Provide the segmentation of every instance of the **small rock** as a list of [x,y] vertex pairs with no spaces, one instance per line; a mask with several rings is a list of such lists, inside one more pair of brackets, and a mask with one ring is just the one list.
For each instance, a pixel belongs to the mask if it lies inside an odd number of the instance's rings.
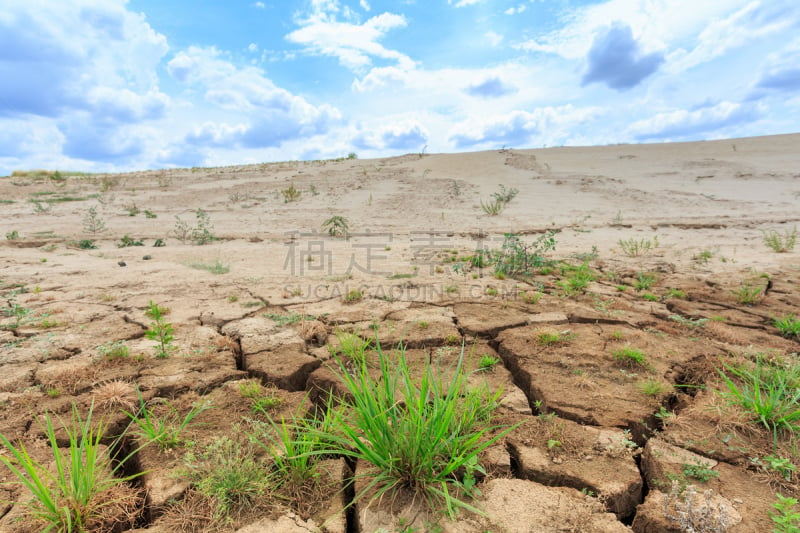
[[119,261],[118,264],[120,267],[124,267],[127,266],[126,262],[124,261]]
[[141,258],[144,260],[148,260],[152,259],[152,256],[150,255],[145,255]]

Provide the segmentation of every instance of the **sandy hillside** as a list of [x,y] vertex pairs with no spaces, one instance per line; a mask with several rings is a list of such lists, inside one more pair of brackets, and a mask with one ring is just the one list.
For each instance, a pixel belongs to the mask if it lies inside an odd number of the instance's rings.
[[[686,485],[696,486],[704,519],[728,531],[768,531],[775,493],[800,495],[796,479],[764,466],[767,455],[798,463],[792,432],[772,433],[726,402],[718,369],[764,362],[793,369],[800,337],[776,330],[774,318],[800,315],[800,248],[779,254],[765,244],[764,235],[790,236],[800,220],[800,134],[694,143],[489,151],[464,154],[413,154],[378,160],[345,159],[81,176],[23,173],[0,179],[0,366],[0,432],[47,455],[35,417],[45,412],[67,413],[75,401],[83,413],[106,396],[109,382],[124,382],[118,398],[99,407],[117,429],[125,428],[120,405],[133,410],[136,386],[148,402],[167,400],[182,413],[204,399],[217,407],[201,413],[186,437],[200,450],[221,435],[237,434],[251,410],[241,385],[252,379],[281,399],[273,417],[304,413],[331,392],[345,393],[330,356],[345,331],[392,348],[402,342],[413,368],[454,363],[464,344],[471,385],[502,391],[497,421],[522,424],[480,456],[487,471],[477,503],[489,518],[463,514],[454,522],[423,510],[412,516],[399,496],[395,505],[357,503],[355,513],[339,512],[353,494],[339,490],[361,465],[327,458],[326,489],[308,500],[295,495],[221,525],[183,467],[184,445],[163,453],[149,446],[128,467],[150,471],[139,480],[131,520],[120,519],[116,529],[183,530],[302,531],[372,531],[406,526],[454,531],[688,531],[678,517],[687,504]],[[524,246],[550,236],[556,243],[526,275],[497,276],[491,264],[473,260],[477,250],[500,250],[506,233],[518,234]],[[155,342],[144,335],[153,320],[145,314],[150,301],[166,307],[175,335],[168,358],[156,358]],[[0,531],[39,531],[20,504],[0,507]],[[349,227],[347,237],[328,235],[324,221],[342,216]],[[493,216],[482,208],[509,191],[513,197]],[[616,355],[623,349],[637,349],[645,359],[632,362]],[[123,343],[127,357],[108,357],[112,343]],[[22,502],[28,495],[9,486],[5,498]],[[480,371],[481,357],[497,358],[498,365]],[[541,520],[519,520],[525,512]],[[669,491],[677,479],[681,492]]]

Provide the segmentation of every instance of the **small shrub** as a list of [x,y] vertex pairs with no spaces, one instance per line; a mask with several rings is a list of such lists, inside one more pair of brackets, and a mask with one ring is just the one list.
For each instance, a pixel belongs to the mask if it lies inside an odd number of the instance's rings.
[[515,197],[518,194],[519,190],[515,188],[506,189],[504,185],[500,184],[499,187],[499,191],[492,194],[492,196],[496,201],[501,203],[506,204],[510,203]]
[[544,267],[547,263],[544,254],[555,249],[555,231],[549,231],[539,237],[530,244],[523,243],[518,235],[506,232],[501,249],[488,252],[490,262],[493,266],[495,271],[510,277],[518,275],[530,275],[537,269]]
[[679,289],[673,288],[669,288],[667,291],[666,297],[669,298],[686,299],[687,295],[685,291]]
[[796,508],[798,500],[791,497],[785,497],[778,493],[776,495],[779,500],[771,505],[775,512],[767,511],[775,527],[773,533],[797,533],[800,529],[800,512]]
[[9,240],[15,240],[19,239],[19,234],[18,230],[13,230],[7,233],[6,234],[6,239]]
[[81,249],[97,249],[97,247],[93,240],[89,239],[83,239],[79,241],[78,242],[78,247]]
[[345,295],[344,300],[345,303],[353,303],[361,301],[363,298],[363,292],[357,289],[352,289]]
[[651,293],[643,293],[642,292],[641,297],[645,300],[653,302],[656,302],[660,300],[659,296]]
[[347,237],[349,229],[349,224],[346,218],[337,215],[325,220],[322,225],[322,229],[327,231],[328,234],[333,237]]
[[165,358],[176,348],[170,344],[174,338],[173,334],[174,330],[172,324],[167,322],[164,317],[168,311],[166,308],[160,306],[151,300],[147,309],[145,315],[152,320],[149,329],[145,331],[145,336],[149,339],[157,342],[156,355],[157,358]]
[[217,240],[213,232],[213,226],[211,222],[209,214],[205,211],[201,209],[197,209],[195,213],[196,219],[195,227],[191,231],[191,240],[197,245],[204,245]]
[[83,228],[86,233],[90,233],[94,236],[105,231],[107,229],[104,221],[99,215],[95,206],[88,209],[86,214],[83,219]]
[[646,366],[647,364],[645,355],[642,351],[632,347],[627,346],[612,352],[612,356],[617,360],[626,366]]
[[797,238],[797,229],[795,226],[791,231],[787,230],[781,235],[776,231],[766,231],[762,233],[763,237],[764,243],[775,252],[780,253],[786,253],[794,249]]
[[299,200],[301,196],[301,191],[295,188],[294,184],[291,184],[288,188],[281,190],[281,195],[282,193],[284,199],[284,203],[289,203],[294,202]]

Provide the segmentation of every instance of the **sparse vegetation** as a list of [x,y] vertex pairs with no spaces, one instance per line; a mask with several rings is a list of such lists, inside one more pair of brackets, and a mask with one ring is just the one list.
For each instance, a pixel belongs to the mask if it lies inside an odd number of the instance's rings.
[[338,216],[333,216],[323,222],[322,227],[331,237],[347,237],[349,229],[349,224],[346,218],[336,215]]
[[145,315],[152,320],[149,329],[145,332],[145,336],[149,339],[157,342],[156,355],[157,358],[166,358],[175,348],[171,343],[174,339],[173,333],[174,331],[172,324],[167,322],[164,317],[169,310],[159,305],[150,300],[148,308],[145,312]]
[[796,508],[798,503],[797,499],[790,497],[786,497],[776,493],[777,501],[772,504],[774,511],[769,511],[768,513],[775,527],[773,533],[797,533],[800,529],[800,512]]
[[357,289],[352,289],[348,291],[344,298],[344,303],[353,303],[361,301],[364,297],[362,291]]
[[342,410],[336,424],[336,431],[329,436],[332,452],[355,459],[373,467],[374,474],[364,488],[355,497],[356,502],[368,495],[373,500],[391,496],[397,489],[404,488],[417,495],[433,510],[442,511],[453,519],[459,508],[480,512],[465,499],[476,495],[475,474],[485,474],[478,460],[478,454],[505,436],[512,428],[490,428],[492,414],[498,403],[500,393],[491,394],[485,390],[467,389],[463,365],[463,349],[451,378],[446,379],[429,362],[425,363],[420,379],[413,379],[403,351],[389,357],[377,346],[379,377],[374,377],[364,364],[353,371],[344,360],[336,358],[338,375],[348,389],[347,409]]
[[751,306],[760,302],[763,298],[763,287],[753,285],[749,283],[746,283],[731,291],[738,303]]
[[301,191],[295,188],[294,184],[291,184],[288,188],[281,190],[281,195],[282,193],[284,199],[284,203],[289,203],[299,201],[302,195]]
[[640,271],[637,273],[637,277],[633,283],[633,287],[638,291],[647,290],[651,288],[658,280],[658,276],[655,274],[645,274]]
[[764,243],[776,253],[786,253],[792,251],[795,246],[797,238],[797,229],[795,226],[791,231],[787,230],[782,234],[781,234],[774,230],[766,231],[762,233]]
[[762,425],[773,434],[773,438],[776,443],[780,432],[791,434],[800,433],[800,365],[795,364],[783,365],[773,364],[760,354],[752,364],[726,365],[718,371],[724,382],[726,388],[718,392],[731,403],[739,406],[752,417],[751,420]]
[[796,337],[800,337],[800,319],[796,318],[794,314],[790,314],[773,318],[773,324],[783,336],[789,338]]
[[498,363],[500,363],[500,359],[496,357],[489,354],[483,354],[480,358],[478,364],[478,370],[483,371],[489,371],[493,370]]
[[230,270],[230,266],[224,263],[218,258],[214,263],[198,262],[190,263],[189,266],[195,269],[204,270],[210,273],[218,275],[228,273]]
[[651,239],[647,238],[639,239],[630,238],[625,240],[619,240],[618,243],[624,254],[631,257],[635,257],[644,255],[655,249],[659,245],[657,236],[655,236]]
[[144,246],[143,240],[136,240],[135,238],[131,238],[129,235],[125,234],[117,245],[118,249],[119,248],[138,246]]
[[625,366],[631,367],[636,366],[647,366],[646,355],[641,350],[628,346],[623,347],[612,352],[612,356],[618,361]]
[[[129,456],[113,462],[107,447],[102,442],[106,437],[107,421],[92,421],[92,408],[83,419],[73,403],[70,423],[57,419],[63,427],[64,435],[57,429],[51,413],[45,412],[43,428],[53,467],[36,461],[21,442],[15,445],[4,435],[0,435],[0,441],[9,453],[0,455],[0,460],[11,472],[16,481],[10,482],[29,490],[33,499],[20,501],[34,520],[43,524],[43,530],[76,533],[87,531],[111,531],[120,526],[132,526],[140,501],[138,493],[126,484],[135,476],[116,475],[121,472]],[[63,451],[59,444],[59,440],[66,436],[67,446]]]
[[[139,393],[140,409],[135,413],[124,411],[133,423],[136,431],[143,439],[145,443],[153,443],[157,445],[163,450],[175,448],[184,444],[181,435],[187,428],[197,424],[194,419],[206,410],[213,408],[212,404],[205,402],[193,405],[185,415],[181,417],[177,408],[166,401],[161,402],[159,409],[149,407]],[[165,411],[160,415],[158,411]]]

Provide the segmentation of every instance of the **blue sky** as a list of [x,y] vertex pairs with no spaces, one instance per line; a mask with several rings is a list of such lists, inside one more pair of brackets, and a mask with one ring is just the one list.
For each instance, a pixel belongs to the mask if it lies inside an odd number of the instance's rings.
[[800,3],[796,0],[299,0],[0,0],[0,176],[15,169],[46,168],[91,171],[113,171],[180,166],[210,166],[284,160],[339,157],[355,151],[362,158],[417,152],[452,152],[488,149],[713,139],[800,131]]

